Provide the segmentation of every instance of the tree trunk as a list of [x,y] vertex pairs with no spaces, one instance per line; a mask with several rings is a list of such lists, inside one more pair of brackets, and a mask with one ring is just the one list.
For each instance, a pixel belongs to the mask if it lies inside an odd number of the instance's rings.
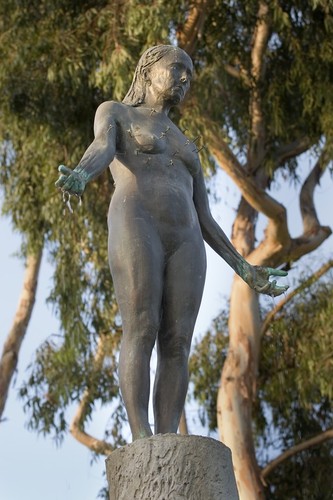
[[252,402],[256,392],[256,382],[260,345],[260,323],[258,297],[237,275],[234,280],[232,289],[230,306],[229,329],[230,341],[228,354],[223,368],[217,403],[218,413],[218,424],[221,441],[231,449],[233,454],[233,462],[239,495],[241,500],[252,500],[264,498],[263,486],[260,480],[260,472],[256,460],[252,434]]
[[[222,371],[221,381],[218,397],[218,424],[221,440],[232,450],[236,479],[241,500],[252,500],[264,498],[264,490],[259,469],[256,460],[252,432],[252,404],[256,394],[256,383],[258,368],[261,332],[263,326],[259,313],[258,296],[236,276],[233,286],[230,305],[229,330],[230,341],[228,355]],[[258,173],[249,191],[246,185],[242,190],[243,196],[233,228],[233,245],[253,265],[277,266],[283,263],[297,260],[320,246],[331,233],[331,228],[320,226],[313,199],[315,188],[327,165],[326,153],[323,151],[314,167],[303,184],[300,196],[300,203],[304,233],[300,238],[291,238],[288,228],[285,208],[264,192],[267,179],[265,172]],[[254,248],[254,231],[256,216],[251,206],[263,211],[269,218],[264,239]],[[256,186],[258,194],[256,200],[250,192]],[[265,201],[260,208],[260,199]],[[242,181],[246,182],[244,175]],[[243,172],[239,170],[241,177]],[[260,192],[265,194],[261,197]]]
[[26,262],[26,267],[24,275],[23,286],[14,319],[12,327],[4,344],[2,356],[0,362],[0,419],[1,419],[5,406],[8,394],[10,384],[18,362],[19,351],[29,323],[35,300],[37,285],[37,281],[39,273],[42,256],[42,247],[38,252],[28,254]]
[[187,422],[185,407],[184,408],[182,412],[179,424],[179,433],[182,435],[188,435],[189,433]]
[[[260,331],[261,323],[258,296],[241,278],[235,276],[232,288],[230,303],[229,328],[229,351],[222,372],[217,404],[217,418],[220,437],[221,441],[232,450],[233,462],[239,495],[241,500],[251,500],[264,498],[263,486],[260,477],[260,471],[256,461],[252,432],[252,403],[256,393],[256,383],[260,346]],[[232,241],[235,247],[244,257],[248,257],[254,247],[254,235],[257,212],[242,197],[233,228]]]

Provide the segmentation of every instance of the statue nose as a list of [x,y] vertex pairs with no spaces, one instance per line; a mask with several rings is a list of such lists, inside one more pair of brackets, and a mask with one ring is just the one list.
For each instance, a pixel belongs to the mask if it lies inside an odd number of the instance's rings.
[[182,76],[180,79],[180,80],[182,83],[186,83],[187,81],[187,77],[186,76]]

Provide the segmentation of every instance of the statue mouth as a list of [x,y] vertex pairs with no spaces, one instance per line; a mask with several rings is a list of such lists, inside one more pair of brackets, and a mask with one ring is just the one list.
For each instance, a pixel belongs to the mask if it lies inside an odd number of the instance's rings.
[[173,87],[172,91],[175,93],[179,94],[183,97],[185,93],[184,88],[182,86],[176,85],[178,86]]

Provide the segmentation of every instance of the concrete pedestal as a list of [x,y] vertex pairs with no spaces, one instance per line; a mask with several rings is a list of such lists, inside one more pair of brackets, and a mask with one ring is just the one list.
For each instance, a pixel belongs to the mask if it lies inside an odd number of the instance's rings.
[[109,500],[239,500],[232,463],[230,449],[214,439],[197,436],[182,436],[174,434],[163,434],[139,440],[115,451],[107,458],[106,463],[107,477],[109,485]]

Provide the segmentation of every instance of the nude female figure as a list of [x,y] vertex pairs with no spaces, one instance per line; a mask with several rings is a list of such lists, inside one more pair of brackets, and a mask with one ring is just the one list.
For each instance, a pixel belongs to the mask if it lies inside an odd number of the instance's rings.
[[188,360],[193,331],[203,292],[206,268],[204,240],[256,291],[276,296],[288,289],[268,280],[271,275],[284,276],[288,273],[268,268],[251,266],[237,252],[211,215],[202,171],[195,146],[168,117],[170,108],[180,103],[189,89],[193,71],[192,61],[184,51],[173,46],[158,46],[147,50],[138,63],[132,85],[123,102],[105,102],[97,109],[94,126],[95,138],[74,170],[60,165],[61,176],[56,184],[64,192],[81,196],[87,183],[109,166],[115,183],[115,189],[110,205],[108,217],[109,239],[109,261],[123,326],[123,335],[119,364],[120,386],[134,439],[153,435],[148,420],[148,404],[150,388],[150,361],[153,348],[156,341],[158,358],[153,398],[155,433],[177,432],[178,426],[188,387]]

